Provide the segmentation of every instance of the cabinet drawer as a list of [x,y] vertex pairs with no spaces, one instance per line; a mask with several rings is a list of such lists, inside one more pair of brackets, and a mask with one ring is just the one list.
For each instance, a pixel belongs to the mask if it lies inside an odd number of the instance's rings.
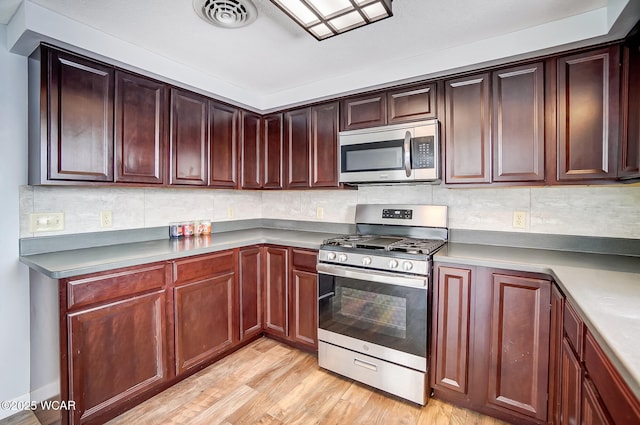
[[175,283],[178,284],[195,281],[205,277],[209,277],[213,275],[225,272],[233,271],[236,263],[233,249],[216,253],[179,260],[174,262],[173,278]]
[[568,301],[565,305],[563,321],[563,326],[564,332],[568,339],[572,348],[580,359],[582,358],[583,340],[583,323],[574,309]]
[[67,305],[69,309],[81,307],[102,302],[161,288],[166,284],[166,263],[157,263],[149,265],[116,270],[105,273],[84,276],[67,280]]
[[609,360],[591,334],[587,330],[584,341],[584,362],[587,376],[594,383],[596,388],[615,424],[635,424],[640,423],[640,401],[636,398]]
[[304,270],[315,273],[316,272],[317,256],[317,251],[304,250],[298,249],[292,249],[291,253],[292,257],[292,264],[294,269]]

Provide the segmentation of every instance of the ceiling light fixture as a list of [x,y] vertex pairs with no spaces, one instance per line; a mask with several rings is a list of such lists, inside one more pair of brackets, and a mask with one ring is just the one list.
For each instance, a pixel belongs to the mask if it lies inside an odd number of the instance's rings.
[[270,0],[278,7],[318,40],[322,40],[392,16],[391,0]]

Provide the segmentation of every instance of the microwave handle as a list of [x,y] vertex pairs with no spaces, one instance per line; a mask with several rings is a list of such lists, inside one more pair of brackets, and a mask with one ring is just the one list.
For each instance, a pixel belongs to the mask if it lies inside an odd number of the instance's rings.
[[411,176],[411,166],[410,149],[411,137],[411,133],[410,131],[406,131],[404,141],[404,164],[406,176],[409,177]]

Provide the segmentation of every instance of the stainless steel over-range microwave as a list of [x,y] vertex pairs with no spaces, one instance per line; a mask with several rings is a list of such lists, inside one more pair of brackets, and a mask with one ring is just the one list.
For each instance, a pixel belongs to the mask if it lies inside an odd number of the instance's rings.
[[437,120],[424,121],[339,132],[339,157],[340,182],[353,184],[362,183],[403,182],[434,181],[439,179],[439,126]]

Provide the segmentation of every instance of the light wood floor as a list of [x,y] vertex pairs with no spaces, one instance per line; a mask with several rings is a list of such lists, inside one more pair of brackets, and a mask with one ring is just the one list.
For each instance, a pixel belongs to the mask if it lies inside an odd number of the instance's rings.
[[[261,338],[246,347],[190,377],[109,422],[108,425],[202,424],[207,425],[257,424],[346,425],[357,424],[412,425],[416,424],[460,425],[465,424],[504,425],[504,422],[433,399],[424,408],[319,368],[316,357],[266,338]],[[35,425],[39,422],[32,415],[21,418],[17,416],[0,421],[0,425]]]

